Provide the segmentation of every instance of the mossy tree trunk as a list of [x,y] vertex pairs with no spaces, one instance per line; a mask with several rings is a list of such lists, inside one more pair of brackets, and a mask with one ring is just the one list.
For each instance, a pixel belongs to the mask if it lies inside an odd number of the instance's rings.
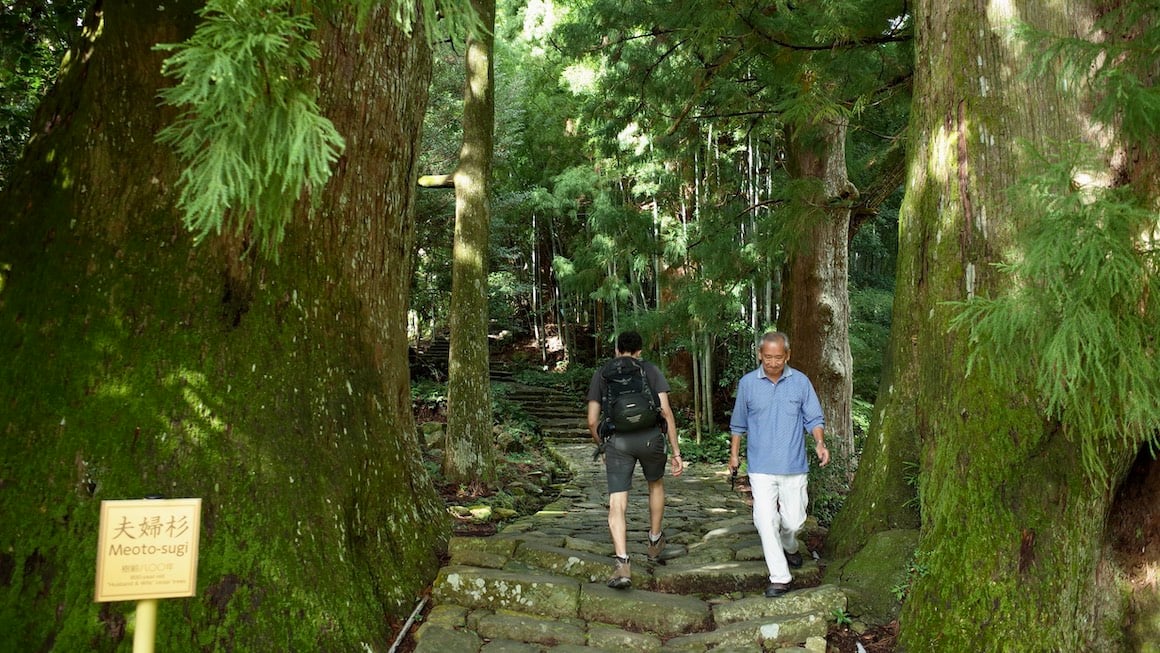
[[[1022,1],[1003,6],[923,0],[916,5],[917,59],[906,196],[900,215],[899,263],[891,345],[892,362],[850,504],[863,512],[844,510],[837,520],[854,519],[861,527],[833,533],[836,549],[849,550],[852,542],[909,517],[898,501],[905,494],[906,462],[917,450],[922,526],[914,580],[902,611],[900,645],[908,650],[1064,650],[1107,650],[1099,612],[1104,604],[1097,573],[1102,534],[1114,488],[1085,472],[1077,445],[1041,412],[1031,383],[1001,386],[980,369],[967,376],[967,362],[974,346],[967,333],[949,328],[955,309],[947,304],[976,294],[995,295],[1016,282],[992,267],[1016,247],[1016,234],[1039,216],[1016,211],[1008,189],[1035,166],[1022,144],[1026,142],[1048,152],[1056,141],[1094,137],[1084,102],[1074,87],[1065,93],[1052,75],[1026,76],[1034,50],[1014,37],[1015,19],[1057,35],[1087,33],[1095,9],[1074,4],[1062,7]],[[1107,467],[1117,479],[1136,451],[1111,450]]]
[[852,362],[849,344],[848,250],[847,244],[851,206],[858,193],[848,178],[845,152],[846,126],[845,122],[821,124],[792,130],[788,137],[787,166],[793,178],[816,181],[819,190],[801,202],[806,226],[791,250],[784,277],[783,301],[788,319],[787,331],[792,343],[792,365],[803,371],[811,380],[819,396],[826,421],[826,440],[834,461],[847,466],[852,462],[854,447],[851,412],[852,394]]
[[448,431],[443,463],[444,477],[450,482],[493,481],[495,476],[494,443],[490,402],[488,327],[488,246],[490,223],[489,195],[494,123],[493,47],[494,40],[495,0],[473,0],[473,6],[479,15],[484,33],[469,38],[466,53],[466,78],[464,96],[463,141],[454,177],[456,203],[450,319],[450,351],[448,389]]
[[[915,529],[919,527],[916,490],[919,457],[915,404],[918,388],[917,348],[911,338],[920,316],[909,314],[914,305],[915,289],[899,283],[895,292],[890,341],[884,356],[879,394],[850,492],[832,523],[825,543],[825,557],[832,559],[845,558],[861,549],[873,534],[894,529]],[[911,258],[899,257],[898,278],[902,279],[915,261]]]
[[195,249],[174,207],[178,164],[153,136],[174,114],[158,108],[161,58],[155,43],[182,41],[196,25],[197,2],[147,3],[129,0],[98,3],[84,43],[39,112],[34,137],[0,202],[0,263],[7,271],[0,293],[0,514],[0,629],[19,650],[128,650],[127,618],[133,604],[92,602],[99,501],[150,495],[203,498],[198,597],[161,601],[158,650],[386,650],[393,636],[387,617],[405,615],[435,572],[447,530],[445,514],[420,460],[410,405],[405,326],[410,264],[416,149],[431,68],[427,48],[396,30],[387,11],[374,11],[360,35],[349,20],[319,20],[321,106],[347,140],[347,149],[329,185],[301,203],[275,263],[258,257],[244,233],[210,237]]

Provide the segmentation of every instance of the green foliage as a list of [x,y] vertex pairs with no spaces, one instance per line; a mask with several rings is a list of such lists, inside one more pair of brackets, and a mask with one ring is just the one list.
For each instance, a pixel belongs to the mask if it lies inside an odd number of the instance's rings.
[[[850,479],[852,475],[849,461],[834,457],[825,468],[815,464],[811,464],[808,476],[810,514],[816,517],[820,525],[828,528],[833,522],[850,492]],[[811,451],[810,458],[815,459]]]
[[[897,210],[903,195],[900,188],[887,200],[888,202],[873,219],[861,224],[849,245],[850,288],[875,288],[892,290],[894,286],[894,273],[896,265],[898,244],[897,233]],[[872,158],[877,155],[877,151],[872,151],[867,155]],[[864,183],[875,183],[872,179]],[[849,149],[855,149],[852,145]]]
[[510,386],[493,382],[490,395],[492,412],[495,417],[495,423],[519,432],[521,436],[528,437],[537,432],[535,420],[526,412],[521,404],[509,398]]
[[545,370],[530,367],[517,370],[513,376],[521,383],[541,387],[558,389],[579,397],[585,397],[595,369],[577,364],[572,364],[563,369]]
[[[178,80],[175,86],[159,91],[163,102],[183,110],[178,119],[158,134],[158,141],[172,146],[185,167],[179,179],[179,203],[187,228],[194,232],[198,241],[229,226],[236,231],[253,230],[253,241],[274,258],[295,204],[304,190],[320,188],[329,180],[332,168],[346,144],[329,119],[322,115],[316,103],[317,91],[312,63],[319,55],[318,44],[313,39],[313,7],[293,0],[209,0],[199,13],[203,20],[191,38],[182,43],[156,46],[173,54],[164,62],[163,73]],[[482,27],[469,0],[423,0],[418,3],[391,3],[395,22],[408,32],[422,19],[428,43],[438,39],[440,26],[459,38]],[[367,0],[344,3],[319,2],[333,16],[354,8],[361,24],[375,4]]]
[[199,12],[203,20],[192,37],[184,43],[156,46],[173,54],[164,62],[163,73],[180,81],[159,93],[166,104],[184,109],[180,117],[158,134],[158,140],[173,147],[185,166],[180,178],[179,208],[184,211],[186,225],[200,240],[230,224],[239,232],[251,226],[258,246],[274,255],[294,206],[303,188],[324,186],[345,144],[332,123],[318,112],[311,62],[319,56],[318,45],[310,39],[314,26],[309,13],[298,13],[292,0],[261,0],[253,2],[210,0]]
[[682,457],[685,462],[694,462],[712,464],[727,464],[729,459],[731,435],[723,430],[715,433],[706,434],[702,437],[702,441],[698,443],[690,439],[682,439],[680,445]]
[[[430,45],[448,36],[458,40],[478,32],[483,27],[469,0],[420,0],[416,2],[393,1],[389,3],[395,22],[409,35],[416,24],[421,22],[426,40]],[[381,3],[374,0],[353,0],[349,2],[358,9],[360,23],[365,20],[367,13]],[[340,9],[344,3],[338,2]]]
[[[679,5],[587,0],[569,7],[552,40],[562,56],[558,79],[576,106],[569,122],[586,157],[544,183],[554,201],[549,210],[567,219],[572,229],[560,235],[555,271],[563,289],[578,301],[611,307],[602,314],[614,325],[652,320],[643,315],[656,311],[669,332],[665,338],[689,339],[694,331],[731,329],[735,320],[752,332],[753,309],[777,299],[769,289],[776,270],[810,216],[791,199],[817,188],[790,180],[781,163],[786,123],[811,123],[833,116],[856,118],[868,106],[867,119],[892,134],[904,113],[892,109],[906,99],[895,84],[910,66],[904,5],[854,2],[776,10],[754,5],[707,2]],[[875,148],[868,146],[859,152],[862,161],[872,161]]]
[[924,560],[924,555],[919,551],[916,552],[907,566],[906,576],[903,581],[891,587],[891,592],[897,601],[904,602],[909,595],[912,587],[917,580],[928,575],[929,571],[928,567]]
[[914,461],[904,461],[903,463],[905,484],[912,490],[912,497],[904,504],[917,511],[921,511],[920,491],[921,473],[920,465]]
[[29,128],[35,109],[55,78],[67,48],[77,40],[81,18],[89,2],[82,0],[57,0],[51,3],[29,0],[2,0],[0,8],[0,187],[6,185],[8,171],[18,158],[29,135]]
[[519,334],[528,332],[527,322],[521,320],[525,313],[524,301],[531,295],[530,285],[520,279],[514,271],[509,269],[492,272],[488,275],[488,313],[491,323],[488,329],[493,333],[503,329]]
[[1160,13],[1160,1],[1147,0],[1140,2],[1118,3],[1101,16],[1095,24],[1090,35],[1061,37],[1021,25],[1017,32],[1041,53],[1027,72],[1031,75],[1040,75],[1059,67],[1061,81],[1075,86],[1084,85],[1094,90],[1098,100],[1093,114],[1098,121],[1108,125],[1117,125],[1128,140],[1147,150],[1155,151],[1159,144],[1155,135],[1160,132],[1160,88],[1154,82],[1156,54],[1160,49],[1160,26],[1154,18]]
[[1156,325],[1160,323],[1160,259],[1154,242],[1155,212],[1131,187],[1108,188],[1078,187],[1072,183],[1073,174],[1086,168],[1087,154],[1065,144],[1060,159],[1037,158],[1039,172],[1011,190],[1022,214],[1039,216],[1018,233],[1019,251],[997,270],[1011,280],[1009,291],[992,298],[979,298],[954,304],[959,312],[952,328],[967,330],[974,348],[967,373],[984,367],[1001,383],[1022,388],[1029,381],[1045,413],[1063,424],[1064,434],[1078,444],[1086,471],[1101,479],[1107,477],[1106,456],[1112,450],[1135,447],[1155,437],[1160,417],[1160,371],[1155,348]]
[[851,412],[855,438],[856,450],[861,451],[860,438],[864,438],[869,429],[870,422],[874,407],[874,403],[855,396],[852,400]]
[[845,627],[853,625],[853,618],[847,613],[845,609],[840,608],[836,608],[831,611],[831,616],[834,622],[840,627]]
[[849,340],[854,369],[853,376],[854,396],[872,402],[876,401],[884,354],[889,344],[889,336],[893,299],[893,291],[874,288],[861,289],[852,287],[849,293],[850,310]]
[[447,391],[446,384],[428,380],[420,380],[411,383],[410,391],[412,404],[417,407],[422,407],[434,413],[440,413],[445,409],[447,401]]
[[756,343],[754,335],[747,325],[735,325],[732,337],[722,338],[724,351],[720,355],[724,357],[725,366],[718,376],[718,388],[736,388],[737,384],[745,374],[755,369],[758,365]]

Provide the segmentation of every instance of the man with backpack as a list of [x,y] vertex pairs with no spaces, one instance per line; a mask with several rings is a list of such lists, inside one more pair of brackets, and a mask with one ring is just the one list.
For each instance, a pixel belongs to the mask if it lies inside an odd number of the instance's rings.
[[609,493],[609,526],[615,554],[614,572],[607,586],[618,589],[631,588],[630,564],[627,551],[626,516],[628,493],[638,460],[648,485],[650,524],[648,543],[648,559],[657,562],[666,543],[662,527],[665,499],[663,481],[666,466],[665,439],[666,434],[672,451],[672,475],[679,476],[683,470],[674,417],[668,400],[669,384],[656,365],[640,359],[643,342],[638,332],[630,331],[619,334],[616,344],[616,356],[593,375],[588,392],[587,424],[591,435],[604,455]]

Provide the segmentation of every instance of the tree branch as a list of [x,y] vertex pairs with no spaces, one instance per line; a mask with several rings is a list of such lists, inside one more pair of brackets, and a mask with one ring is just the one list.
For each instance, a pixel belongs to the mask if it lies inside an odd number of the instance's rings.
[[905,182],[906,171],[905,141],[901,132],[892,138],[893,142],[881,158],[869,165],[877,172],[872,183],[861,193],[860,201],[852,206],[848,231],[848,242],[850,242],[864,223],[876,216],[881,205]]
[[423,188],[455,188],[453,175],[449,174],[441,175],[424,175],[419,177],[418,181],[418,185]]

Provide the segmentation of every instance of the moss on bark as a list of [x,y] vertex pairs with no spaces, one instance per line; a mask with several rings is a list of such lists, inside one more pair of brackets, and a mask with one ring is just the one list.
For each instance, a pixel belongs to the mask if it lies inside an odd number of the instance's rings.
[[[1007,355],[950,328],[955,309],[946,303],[1003,291],[1019,281],[1005,276],[992,265],[1017,254],[1015,234],[1037,216],[1015,212],[1008,190],[1031,166],[1019,139],[1050,149],[1052,140],[1079,134],[1086,119],[1081,96],[1061,93],[1054,80],[1016,75],[1032,53],[1016,40],[1007,20],[979,6],[920,1],[915,15],[919,31],[907,192],[900,215],[900,261],[895,316],[912,316],[895,324],[892,339],[896,385],[903,374],[906,405],[886,403],[906,413],[919,445],[922,524],[915,583],[902,611],[900,645],[909,650],[971,651],[980,650],[1109,650],[1117,645],[1100,623],[1115,613],[1102,614],[1094,605],[1111,605],[1097,581],[1097,558],[1113,487],[1085,473],[1076,447],[1059,424],[1045,417],[1031,382],[1002,386],[986,373],[986,357]],[[1092,8],[1075,6],[1061,13],[1030,3],[1016,3],[1012,14],[1052,33],[1082,31]],[[1131,452],[1112,452],[1108,469],[1123,471]],[[968,374],[968,362],[976,353],[981,364]],[[901,372],[899,361],[914,367]]]

